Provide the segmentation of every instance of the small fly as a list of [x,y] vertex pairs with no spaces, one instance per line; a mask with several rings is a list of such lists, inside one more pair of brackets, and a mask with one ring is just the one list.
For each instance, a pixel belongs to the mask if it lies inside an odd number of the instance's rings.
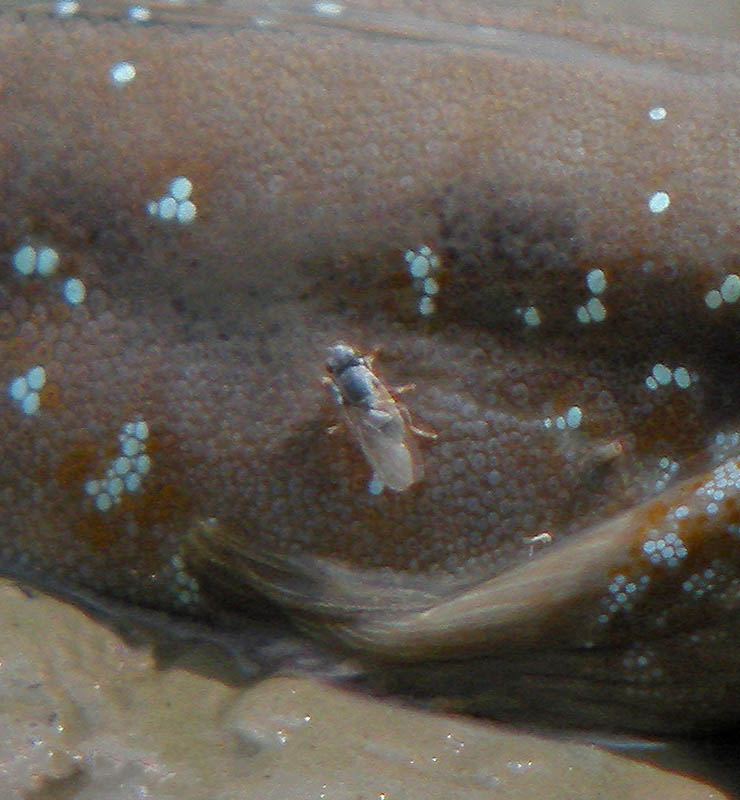
[[361,356],[351,347],[341,342],[328,348],[327,370],[330,376],[325,382],[330,383],[336,401],[340,405],[347,426],[358,442],[374,473],[371,486],[382,485],[393,491],[402,492],[423,477],[423,464],[411,441],[411,432],[430,438],[436,438],[436,434],[421,431],[409,423],[389,390],[371,369],[372,358]]

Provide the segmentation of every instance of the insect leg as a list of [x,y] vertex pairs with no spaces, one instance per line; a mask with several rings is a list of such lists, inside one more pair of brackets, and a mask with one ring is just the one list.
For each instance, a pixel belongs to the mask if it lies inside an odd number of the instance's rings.
[[431,440],[436,440],[438,436],[437,432],[421,429],[413,424],[409,410],[405,404],[397,403],[397,407],[407,423],[409,430],[419,437]]

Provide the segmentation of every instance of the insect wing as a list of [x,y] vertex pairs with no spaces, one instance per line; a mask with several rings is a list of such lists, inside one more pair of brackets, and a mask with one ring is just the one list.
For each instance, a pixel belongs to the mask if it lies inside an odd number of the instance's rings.
[[379,383],[376,387],[376,398],[371,409],[347,405],[342,407],[348,427],[356,438],[377,479],[392,491],[403,491],[422,477],[421,461],[416,457],[407,427],[391,395],[383,385]]

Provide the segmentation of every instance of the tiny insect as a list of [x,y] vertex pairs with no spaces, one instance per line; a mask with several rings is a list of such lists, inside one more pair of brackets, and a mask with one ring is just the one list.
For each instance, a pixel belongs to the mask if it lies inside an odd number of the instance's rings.
[[393,491],[402,492],[423,477],[423,464],[411,441],[411,432],[430,438],[436,438],[436,434],[421,431],[410,424],[389,390],[371,369],[372,358],[360,356],[350,345],[339,343],[328,348],[327,369],[331,377],[324,380],[330,384],[335,398],[342,410],[347,427],[354,436],[374,472],[370,490],[376,493],[384,486]]
[[546,545],[552,543],[553,539],[552,533],[549,531],[543,531],[530,537],[522,537],[522,541],[529,546],[529,558],[533,556],[535,548],[535,545],[539,544]]

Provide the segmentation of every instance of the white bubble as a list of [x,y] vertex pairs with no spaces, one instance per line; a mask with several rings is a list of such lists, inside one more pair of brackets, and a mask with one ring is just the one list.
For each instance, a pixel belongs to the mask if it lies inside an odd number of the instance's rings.
[[439,291],[439,286],[437,282],[434,278],[429,277],[424,280],[423,289],[425,294],[430,295],[436,295]]
[[672,377],[671,370],[661,363],[656,363],[652,370],[652,374],[659,385],[666,385],[670,384]]
[[539,325],[541,321],[540,316],[538,311],[535,307],[531,306],[523,312],[523,317],[525,324],[531,327],[535,327]]
[[195,204],[188,200],[187,200],[178,204],[176,215],[175,215],[178,222],[182,224],[189,224],[196,218],[197,210]]
[[705,304],[711,309],[715,309],[719,307],[723,302],[722,297],[719,291],[715,289],[711,289],[705,296]]
[[327,0],[320,0],[314,3],[313,8],[316,13],[325,16],[338,16],[346,9],[342,4],[334,2],[330,2]]
[[724,301],[728,303],[733,303],[740,299],[740,277],[736,274],[729,274],[723,282],[720,288],[720,293]]
[[85,301],[86,293],[86,289],[84,284],[79,278],[68,278],[63,285],[63,295],[65,300],[71,305],[78,305]]
[[607,284],[604,272],[600,269],[594,269],[589,272],[586,278],[587,285],[592,294],[597,295],[601,294],[606,288]]
[[59,0],[54,7],[55,14],[61,18],[67,18],[73,16],[78,12],[80,7],[78,2],[75,0]]
[[131,437],[124,440],[121,445],[121,451],[124,456],[133,457],[139,453],[141,446],[140,442],[135,438]]
[[44,246],[40,248],[37,253],[36,268],[38,274],[47,277],[55,272],[59,263],[59,257],[56,251],[52,248]]
[[579,306],[576,310],[576,314],[577,318],[582,324],[586,324],[591,322],[591,318],[587,310],[584,306]]
[[434,313],[436,309],[436,307],[433,299],[426,295],[420,299],[418,306],[419,313],[424,316],[428,316]]
[[382,493],[384,488],[384,484],[378,478],[374,476],[368,484],[367,489],[369,493],[376,496]]
[[645,379],[645,383],[648,389],[653,390],[657,389],[658,384],[653,376],[649,376]]
[[684,367],[679,367],[673,371],[673,380],[679,388],[688,388],[691,383],[691,378],[688,370]]
[[417,278],[422,278],[426,277],[429,271],[429,262],[427,258],[418,254],[417,256],[413,258],[409,264],[409,271],[412,277]]
[[114,460],[113,465],[113,469],[116,474],[120,476],[123,476],[128,473],[131,469],[131,460],[125,456],[119,456]]
[[179,176],[171,181],[169,188],[170,195],[176,200],[180,201],[184,201],[188,199],[192,192],[192,182],[184,176]]
[[110,68],[109,75],[113,84],[117,86],[122,86],[127,84],[135,78],[136,74],[136,68],[129,62],[118,62]]
[[171,220],[175,218],[177,211],[177,201],[171,197],[163,197],[158,203],[157,212],[160,218],[166,220]]
[[98,495],[95,500],[95,506],[101,511],[106,511],[110,509],[112,505],[112,501],[110,496],[103,493]]
[[124,480],[124,484],[127,491],[133,492],[139,489],[141,485],[141,480],[139,475],[135,473],[130,473],[125,476]]
[[19,402],[26,396],[29,391],[27,381],[25,376],[20,376],[11,381],[8,388],[9,394],[12,399]]
[[141,23],[148,22],[151,18],[151,10],[145,6],[135,5],[128,8],[128,16],[130,20]]
[[45,369],[41,366],[35,366],[26,373],[26,378],[29,389],[35,391],[39,391],[45,385],[46,379]]
[[106,486],[107,491],[112,497],[117,498],[123,493],[124,489],[124,485],[122,480],[118,477],[113,477],[108,480]]
[[29,415],[33,415],[39,410],[40,404],[40,399],[37,392],[30,392],[20,401],[20,407],[23,413]]
[[666,118],[667,114],[666,109],[661,106],[657,106],[652,108],[648,111],[648,115],[651,120],[656,121],[660,121]]
[[31,275],[35,269],[37,256],[35,248],[29,245],[25,245],[15,252],[12,259],[14,268],[23,275]]
[[582,412],[579,406],[574,406],[569,408],[565,417],[568,427],[575,429],[580,426],[582,419]]
[[650,198],[648,204],[650,211],[656,214],[664,212],[670,206],[670,199],[669,194],[663,191],[660,191],[653,194]]
[[598,298],[592,297],[586,304],[586,309],[591,319],[595,322],[602,322],[606,317],[606,310],[604,306]]

